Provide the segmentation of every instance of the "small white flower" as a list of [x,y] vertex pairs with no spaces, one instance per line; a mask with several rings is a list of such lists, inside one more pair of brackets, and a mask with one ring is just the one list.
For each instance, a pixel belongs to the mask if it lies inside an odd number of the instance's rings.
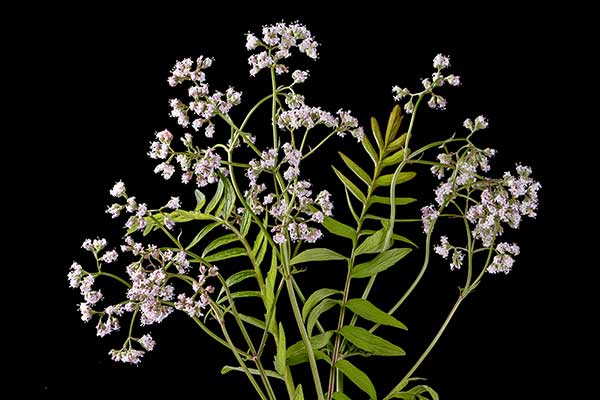
[[178,197],[171,197],[166,206],[168,208],[175,210],[180,208],[181,206],[180,198]]
[[450,66],[450,60],[448,56],[445,56],[441,54],[438,54],[433,60],[433,64],[434,68],[441,69],[439,70],[444,69]]
[[125,185],[122,181],[118,181],[113,187],[110,191],[110,194],[114,197],[120,197],[124,195],[126,190]]

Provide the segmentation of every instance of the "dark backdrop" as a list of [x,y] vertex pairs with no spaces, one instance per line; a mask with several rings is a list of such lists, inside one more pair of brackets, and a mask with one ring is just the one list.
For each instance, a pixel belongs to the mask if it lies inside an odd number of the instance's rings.
[[[219,366],[233,361],[183,318],[174,318],[151,330],[159,343],[138,367],[112,364],[106,352],[119,344],[120,338],[98,339],[93,326],[81,324],[76,307],[78,294],[68,288],[65,276],[72,260],[81,258],[79,247],[84,238],[100,235],[116,238],[120,229],[104,212],[110,186],[122,178],[137,196],[157,203],[179,185],[166,184],[152,173],[153,163],[144,155],[154,132],[168,127],[181,134],[168,114],[167,100],[174,94],[165,81],[174,60],[202,55],[217,57],[208,77],[214,87],[225,88],[230,84],[246,92],[269,90],[265,75],[249,78],[243,34],[282,19],[303,21],[322,44],[319,61],[310,66],[311,76],[305,88],[306,99],[327,109],[350,108],[366,127],[371,114],[384,120],[393,105],[390,90],[393,84],[415,88],[431,71],[431,60],[437,52],[451,55],[452,70],[463,77],[463,87],[447,92],[448,112],[423,111],[417,131],[425,139],[452,133],[466,116],[488,115],[492,127],[480,138],[500,151],[497,163],[505,168],[518,159],[531,166],[542,185],[540,218],[525,223],[512,237],[523,247],[513,272],[507,276],[488,276],[481,289],[471,295],[418,375],[426,377],[444,399],[541,398],[573,383],[565,374],[571,373],[580,339],[572,340],[573,325],[585,311],[569,305],[578,296],[572,276],[581,273],[577,260],[565,254],[573,251],[577,238],[564,233],[566,218],[560,216],[568,190],[578,184],[577,177],[560,178],[564,138],[564,104],[558,93],[569,85],[570,77],[560,69],[574,54],[565,43],[562,23],[570,17],[550,9],[545,16],[519,9],[490,9],[474,15],[447,9],[411,10],[374,4],[360,9],[331,10],[299,5],[294,13],[225,6],[215,11],[171,6],[150,10],[37,10],[35,19],[27,18],[28,34],[13,43],[26,62],[28,113],[21,122],[31,128],[23,145],[34,170],[22,169],[27,188],[24,239],[20,241],[29,266],[17,262],[15,270],[26,268],[33,295],[15,330],[23,344],[15,347],[19,368],[13,389],[32,391],[39,397],[67,394],[124,397],[154,394],[183,395],[208,398],[251,398],[251,391],[242,375],[219,376]],[[460,282],[444,263],[436,261],[401,318],[411,327],[402,344],[408,351],[407,361],[416,359],[451,306]],[[374,363],[378,382],[386,382],[385,376],[400,376],[408,364]],[[330,171],[313,164],[316,182],[334,182]],[[430,202],[434,194],[416,187],[421,202]],[[349,140],[335,142],[356,155]],[[399,291],[407,281],[397,281]]]

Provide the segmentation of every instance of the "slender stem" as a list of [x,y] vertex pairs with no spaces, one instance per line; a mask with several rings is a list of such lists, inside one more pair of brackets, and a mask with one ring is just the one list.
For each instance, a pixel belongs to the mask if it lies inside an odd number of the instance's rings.
[[319,372],[311,342],[305,327],[301,314],[290,274],[289,257],[287,246],[289,242],[287,242],[282,245],[284,265],[284,278],[286,282],[286,286],[290,302],[297,325],[307,352],[308,358],[318,400],[324,400]]
[[220,313],[215,312],[215,315],[219,314],[218,318],[220,326],[226,341],[228,343],[231,350],[238,363],[246,375],[251,384],[254,388],[259,396],[263,400],[267,400],[267,397],[254,378],[245,363],[240,356],[240,354],[237,350],[230,337],[225,326],[224,320]]
[[275,73],[275,69],[274,65],[271,69],[271,73],[272,91],[273,95],[272,102],[272,122],[273,144],[273,148],[278,149],[277,142],[277,127],[276,122],[277,100],[277,90]]
[[335,134],[338,132],[336,131],[334,131],[329,134],[320,142],[317,145],[304,155],[303,154],[302,159],[304,159],[308,157],[313,153],[327,141]]
[[399,384],[394,387],[384,399],[385,400],[390,399],[393,394],[402,388],[402,387],[409,379],[424,361],[435,346],[444,332],[464,298],[466,297],[466,294],[461,293],[458,298],[448,315],[444,322],[433,339],[429,345],[417,361],[413,366],[406,374]]
[[224,279],[220,274],[218,276],[225,291],[231,307],[231,312],[249,348],[252,355],[252,358],[259,372],[259,374],[270,398],[276,399],[276,397],[267,375],[257,354],[256,350],[243,322],[240,317],[230,291]]
[[99,276],[106,276],[114,279],[118,281],[123,284],[129,288],[131,287],[131,284],[120,277],[111,273],[103,272],[99,272],[94,274],[93,273],[94,277]]

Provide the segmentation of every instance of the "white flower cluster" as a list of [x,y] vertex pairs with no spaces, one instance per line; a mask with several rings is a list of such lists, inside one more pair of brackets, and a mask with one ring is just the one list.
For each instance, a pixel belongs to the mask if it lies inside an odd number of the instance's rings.
[[[276,243],[281,244],[286,242],[286,231],[293,242],[300,240],[312,243],[322,237],[322,232],[318,229],[307,226],[309,222],[323,223],[324,216],[331,216],[333,207],[330,193],[325,190],[320,192],[313,200],[310,182],[296,179],[300,176],[300,164],[303,154],[289,143],[284,143],[282,149],[284,154],[282,162],[278,165],[278,151],[271,148],[262,152],[260,160],[254,159],[250,161],[250,167],[246,172],[249,181],[249,189],[245,192],[245,196],[252,211],[258,215],[266,210],[278,222],[272,227],[273,239]],[[261,173],[266,172],[277,174],[279,170],[283,170],[283,177],[287,184],[287,195],[273,193],[263,194],[267,189],[267,185],[257,183]],[[320,211],[314,211],[314,205],[319,206]]]
[[[175,287],[169,282],[176,275],[168,270],[173,267],[178,274],[187,274],[191,267],[185,251],[180,250],[160,249],[154,245],[143,246],[127,235],[121,248],[121,253],[129,253],[140,258],[126,267],[129,283],[125,301],[99,309],[94,309],[103,298],[102,293],[93,289],[96,275],[101,274],[101,262],[111,262],[117,259],[116,250],[106,251],[107,241],[104,239],[86,240],[81,247],[92,252],[98,263],[98,274],[86,272],[79,263],[73,261],[68,276],[70,287],[79,289],[85,301],[78,306],[84,323],[90,321],[94,315],[98,316],[97,335],[102,337],[120,329],[119,317],[135,311],[139,318],[139,323],[143,326],[161,322],[176,309],[181,310],[195,317],[202,315],[202,311],[209,303],[209,294],[214,292],[214,287],[207,285],[208,278],[218,276],[218,270],[216,266],[207,267],[200,264],[198,279],[186,278],[193,281],[192,288],[194,292],[191,296],[181,293],[176,296]],[[112,349],[109,354],[116,361],[138,364],[146,351],[152,351],[156,343],[148,333],[138,339],[129,336],[122,349]],[[174,209],[180,206],[180,199],[173,196],[165,206]],[[132,342],[140,343],[142,349],[133,349]],[[176,297],[177,301],[172,307],[170,302]]]
[[[503,234],[505,224],[514,229],[519,227],[523,217],[535,218],[538,205],[538,192],[541,187],[540,183],[531,178],[532,169],[526,166],[516,165],[516,176],[506,171],[501,179],[488,178],[484,176],[490,169],[489,158],[495,155],[495,149],[479,149],[471,144],[456,153],[443,153],[437,156],[439,163],[431,168],[432,173],[441,180],[450,171],[448,179],[444,181],[435,189],[436,201],[440,208],[444,208],[461,197],[469,199],[468,206],[464,211],[465,218],[471,225],[472,237],[481,242],[484,248],[491,249],[497,237]],[[513,256],[519,255],[519,247],[515,244],[500,243],[495,248],[497,254],[488,268],[489,273],[509,272],[514,262]],[[448,257],[450,251],[454,250],[450,269],[459,269],[463,256],[462,252],[449,244],[447,237],[443,236],[439,245],[434,246],[434,251],[444,258]],[[439,211],[432,206],[422,208],[424,230],[427,232],[433,220],[439,217]],[[488,122],[482,115],[473,120],[467,119],[463,125],[473,133],[488,126]],[[474,195],[479,192],[479,199]]]
[[458,86],[461,84],[460,77],[453,74],[445,75],[441,72],[450,66],[450,58],[439,53],[433,60],[433,67],[437,70],[432,73],[431,78],[424,78],[421,83],[424,89],[418,93],[413,93],[406,88],[402,88],[398,86],[393,86],[392,91],[394,100],[399,102],[406,97],[410,98],[404,105],[405,111],[409,114],[413,112],[415,107],[414,98],[426,95],[431,95],[427,103],[430,108],[435,109],[446,109],[447,102],[445,98],[433,92],[437,88],[443,86],[447,83],[451,86]]
[[211,120],[215,115],[220,114],[227,115],[233,106],[239,105],[241,101],[241,93],[232,88],[227,89],[225,93],[217,91],[211,94],[207,83],[204,71],[212,65],[213,59],[201,56],[196,61],[196,68],[192,69],[194,64],[192,60],[188,58],[177,62],[168,81],[171,86],[175,86],[187,81],[191,81],[192,85],[188,88],[188,94],[191,99],[187,104],[178,99],[174,99],[170,100],[171,112],[171,116],[177,119],[179,125],[186,127],[190,125],[190,110],[193,114],[192,128],[197,131],[206,125],[204,130],[205,136],[211,138],[216,130]]
[[482,190],[479,203],[470,207],[467,211],[466,218],[476,227],[473,231],[474,238],[481,240],[485,247],[489,247],[495,238],[503,233],[503,223],[514,229],[518,228],[524,216],[535,218],[538,205],[538,194],[541,184],[530,177],[531,168],[517,165],[517,178],[507,171],[501,179],[488,183],[488,187]]
[[364,134],[363,128],[359,126],[357,119],[351,115],[350,111],[338,110],[336,118],[329,112],[323,110],[319,107],[310,107],[304,104],[304,99],[297,96],[287,96],[286,101],[291,109],[284,111],[279,114],[277,121],[279,128],[286,129],[291,132],[301,128],[308,130],[312,129],[318,125],[323,125],[329,128],[334,128],[338,136],[343,137],[348,133],[360,142]]
[[[311,33],[304,25],[297,23],[287,24],[283,22],[262,27],[262,35],[260,39],[254,34],[250,33],[246,34],[246,48],[250,51],[263,48],[263,50],[250,56],[247,62],[251,65],[250,73],[253,77],[261,70],[267,68],[274,68],[277,74],[281,74],[289,72],[288,67],[281,63],[281,60],[291,57],[291,51],[294,47],[312,59],[316,59],[318,56],[317,50],[318,44],[313,38]],[[302,74],[298,74],[294,77],[294,81],[301,82],[307,78]]]

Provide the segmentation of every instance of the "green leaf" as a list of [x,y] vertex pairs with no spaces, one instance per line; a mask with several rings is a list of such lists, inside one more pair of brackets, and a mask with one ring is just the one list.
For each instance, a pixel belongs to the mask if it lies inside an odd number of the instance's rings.
[[[390,200],[389,196],[383,196],[373,195],[369,200],[368,206],[369,204],[369,206],[374,203],[379,203],[381,204],[390,205]],[[416,199],[412,198],[395,198],[395,203],[397,206],[400,205],[404,205],[412,203],[416,201]]]
[[256,239],[254,243],[252,252],[257,266],[260,266],[265,257],[268,246],[268,242],[265,238],[264,232],[261,230],[258,234]]
[[[265,281],[263,299],[265,307],[266,314],[265,315],[265,321],[269,320],[269,313],[276,313],[275,293],[275,289],[278,269],[277,256],[275,252],[272,252],[271,261],[268,273]],[[276,330],[275,318],[271,318],[269,326],[269,332],[275,336]]]
[[315,306],[310,313],[307,319],[307,329],[308,335],[312,335],[312,331],[320,316],[325,312],[329,310],[338,304],[340,302],[335,300],[329,299],[325,299]]
[[302,386],[300,383],[295,390],[294,396],[293,400],[304,400],[304,398]]
[[386,233],[389,222],[385,221],[382,221],[384,228],[367,237],[358,247],[355,253],[356,255],[365,254],[379,253],[385,250],[383,247]]
[[367,300],[358,298],[348,300],[346,307],[357,315],[365,319],[378,324],[386,325],[406,330],[408,328],[401,322],[394,317],[380,309]]
[[[287,365],[292,366],[308,362],[308,355],[303,340],[300,340],[287,348],[286,352],[287,358]],[[333,335],[333,331],[327,331],[317,335],[315,335],[310,339],[312,348],[317,356],[317,351],[323,348],[329,344]],[[323,356],[319,359],[325,359]]]
[[404,160],[404,149],[401,149],[395,153],[390,156],[386,157],[382,162],[381,166],[385,167],[398,164]]
[[352,271],[352,278],[366,278],[386,270],[392,266],[411,252],[411,248],[396,248],[394,249],[388,250],[378,255],[372,260],[368,262],[360,264],[354,267]]
[[203,259],[206,255],[220,247],[238,240],[237,236],[233,233],[229,233],[214,240],[206,246],[202,254]]
[[225,287],[226,285],[229,289],[230,288],[238,283],[250,278],[255,278],[256,274],[254,270],[243,270],[237,272],[233,274],[229,277],[227,279],[225,282]]
[[404,242],[410,244],[415,247],[418,247],[414,242],[407,238],[403,236],[397,234],[393,234],[392,237],[395,240]]
[[366,151],[373,162],[376,167],[378,164],[379,157],[376,151],[370,142],[367,137],[367,135],[363,135],[361,142],[365,150]]
[[276,371],[282,375],[286,374],[285,373],[286,365],[286,339],[284,329],[281,323],[279,323],[279,339],[277,347],[277,351],[275,359],[275,367]]
[[405,354],[404,350],[398,346],[374,334],[363,328],[355,326],[344,326],[340,332],[347,340],[357,347],[372,354],[383,356],[404,356]]
[[235,206],[236,196],[235,191],[230,181],[223,176],[221,176],[221,181],[225,181],[225,195],[223,204],[223,208],[221,214],[223,219],[227,220],[231,214]]
[[239,318],[243,321],[256,327],[264,331],[265,329],[265,322],[254,317],[239,313],[238,314]]
[[222,196],[224,191],[224,186],[223,179],[219,179],[216,190],[211,200],[205,209],[205,213],[210,213],[217,205],[221,199]]
[[[241,367],[225,366],[221,369],[221,374],[223,375],[228,373],[232,371],[242,372],[246,372]],[[279,374],[274,371],[269,370],[265,370],[266,376],[270,377],[283,380],[283,377]],[[261,372],[257,369],[252,368],[248,368],[248,369],[252,375],[261,375]]]
[[403,118],[402,111],[401,107],[399,105],[395,105],[391,113],[390,114],[386,130],[385,139],[387,144],[394,139],[398,132]]
[[206,202],[206,198],[204,194],[200,191],[196,189],[194,192],[197,204],[196,203],[195,211],[200,211],[202,207],[205,203]]
[[244,210],[241,220],[240,227],[240,232],[243,237],[246,237],[250,229],[252,220],[251,213],[246,210]]
[[373,384],[367,375],[355,366],[346,360],[339,360],[335,365],[341,372],[359,388],[363,391],[368,394],[371,399],[377,399],[377,396],[375,388]]
[[[243,298],[256,297],[261,297],[261,296],[260,292],[256,291],[241,291],[237,292],[232,292],[231,295],[231,299]],[[228,300],[228,296],[226,296],[219,300],[218,303],[222,303],[226,300]]]
[[334,392],[332,396],[333,400],[351,400],[348,396],[341,392]]
[[384,142],[379,125],[377,121],[374,117],[371,117],[370,122],[371,120],[371,126],[372,132],[378,147],[382,151],[384,147]]
[[247,254],[244,248],[235,247],[230,249],[229,249],[204,257],[205,261],[210,263],[227,259],[244,256]]
[[401,391],[391,394],[389,398],[395,398],[409,400],[427,400],[427,397],[423,396],[424,392],[430,395],[432,400],[439,400],[439,396],[435,390],[430,387],[426,385],[418,385],[407,391]]
[[404,146],[406,142],[407,133],[405,133],[395,139],[390,143],[388,145],[386,150],[390,153],[400,149],[400,148],[404,147]]
[[360,201],[364,204],[366,204],[366,199],[365,195],[361,192],[359,188],[346,177],[338,170],[334,167],[332,166],[333,169],[338,178],[339,178],[347,189]]
[[301,263],[316,261],[325,261],[346,260],[347,258],[340,254],[326,248],[312,248],[304,251],[300,253],[294,257],[290,260],[290,265],[293,265]]
[[[376,179],[375,184],[376,187],[385,186],[390,186],[392,182],[394,174],[387,174],[380,177]],[[416,176],[416,172],[400,172],[397,179],[396,184],[400,184],[408,181],[412,179]]]
[[348,168],[354,172],[356,176],[360,178],[365,184],[370,185],[371,181],[371,180],[367,172],[365,171],[353,161],[348,157],[341,152],[338,152],[338,153]]
[[312,293],[306,301],[304,305],[302,311],[302,315],[304,321],[314,306],[326,298],[336,294],[343,294],[340,290],[325,288],[321,288]]
[[211,231],[215,228],[221,225],[219,222],[214,222],[204,227],[195,237],[186,248],[186,250],[190,250],[191,249],[198,243]]
[[329,232],[339,236],[354,240],[355,236],[355,230],[349,226],[342,223],[336,220],[331,217],[326,216],[322,224]]

